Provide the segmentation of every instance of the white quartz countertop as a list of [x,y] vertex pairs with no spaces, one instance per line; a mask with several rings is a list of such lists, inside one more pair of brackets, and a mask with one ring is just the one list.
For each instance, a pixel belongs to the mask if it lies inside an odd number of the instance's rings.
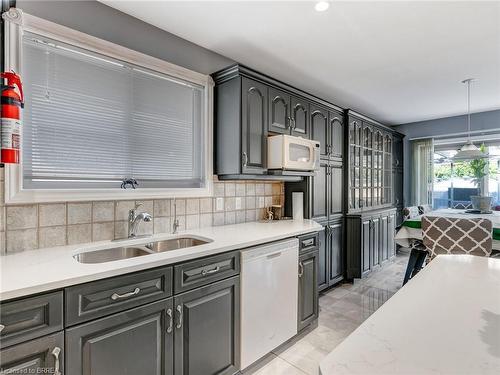
[[414,278],[383,305],[327,356],[320,364],[321,375],[361,374],[500,374],[500,259],[496,259],[464,255],[448,255],[437,257]]
[[[165,234],[141,239],[118,241],[103,241],[92,244],[58,247],[26,251],[3,256],[0,256],[0,300],[5,300],[109,277],[197,258],[256,245],[298,235],[321,230],[321,226],[310,220],[285,220],[270,222],[256,222],[205,228],[181,232],[177,235]],[[97,264],[86,264],[80,263],[73,258],[74,254],[84,251],[90,251],[113,247],[144,243],[156,240],[166,239],[186,234],[205,237],[213,240],[213,242],[193,247],[142,256],[128,259]]]

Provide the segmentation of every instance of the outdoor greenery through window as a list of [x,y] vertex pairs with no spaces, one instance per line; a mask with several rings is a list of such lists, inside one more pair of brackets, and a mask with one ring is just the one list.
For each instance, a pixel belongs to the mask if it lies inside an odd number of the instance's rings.
[[453,157],[457,152],[457,147],[444,145],[436,146],[434,152],[433,208],[462,208],[469,205],[471,201],[470,197],[480,193],[479,188],[483,186],[483,193],[493,197],[493,206],[500,205],[499,188],[500,180],[499,176],[500,164],[500,142],[497,144],[490,144],[483,146],[489,157],[485,159],[481,159],[466,161],[453,161]]

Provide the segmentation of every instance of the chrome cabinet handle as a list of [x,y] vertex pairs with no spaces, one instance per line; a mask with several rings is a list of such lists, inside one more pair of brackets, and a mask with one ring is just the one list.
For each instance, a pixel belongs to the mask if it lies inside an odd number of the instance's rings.
[[0,332],[2,332],[5,327],[5,325],[0,324]]
[[201,275],[204,276],[205,276],[216,273],[221,269],[219,268],[221,267],[217,266],[213,269],[209,270],[202,270]]
[[135,288],[134,291],[126,293],[121,295],[116,293],[113,293],[111,297],[112,300],[116,300],[130,297],[136,295],[140,292],[140,288]]
[[171,333],[173,329],[173,314],[172,309],[168,308],[166,312],[166,313],[169,318],[169,323],[167,329],[167,333]]
[[243,152],[242,157],[243,155],[243,166],[246,167],[248,163],[248,157],[246,152]]
[[286,125],[285,123],[286,128],[292,128],[292,119],[291,117],[287,117],[286,120],[287,120]]
[[178,313],[178,321],[176,325],[176,328],[179,329],[182,327],[183,319],[182,305],[178,305],[176,309]]
[[302,241],[302,245],[305,247],[310,246],[314,244],[314,238],[312,238]]
[[304,268],[302,262],[300,262],[299,265],[299,272],[298,277],[300,278],[302,277],[304,272]]
[[55,362],[54,366],[54,370],[53,374],[56,375],[61,375],[60,368],[60,363],[59,356],[61,352],[61,350],[59,347],[55,347],[51,353],[54,357]]

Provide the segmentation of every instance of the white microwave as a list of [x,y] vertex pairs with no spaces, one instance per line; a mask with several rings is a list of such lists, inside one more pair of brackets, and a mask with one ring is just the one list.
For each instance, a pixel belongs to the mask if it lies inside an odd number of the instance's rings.
[[274,169],[304,171],[313,171],[319,169],[320,157],[320,143],[316,141],[310,140],[288,135],[278,135],[268,137],[267,144],[268,149],[267,160],[267,169]]

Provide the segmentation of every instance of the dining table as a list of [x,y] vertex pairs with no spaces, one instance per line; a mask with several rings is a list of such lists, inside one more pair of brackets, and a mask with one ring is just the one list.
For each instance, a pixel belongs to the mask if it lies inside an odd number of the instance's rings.
[[474,218],[482,218],[490,220],[492,223],[493,229],[492,233],[493,241],[492,246],[493,250],[500,251],[500,211],[493,211],[490,213],[474,213],[466,212],[469,210],[455,209],[437,209],[404,221],[396,234],[395,239],[397,244],[403,247],[411,247],[411,241],[416,239],[421,240],[423,236],[422,235],[421,221],[423,216],[428,216],[454,218],[465,218],[469,219]]

